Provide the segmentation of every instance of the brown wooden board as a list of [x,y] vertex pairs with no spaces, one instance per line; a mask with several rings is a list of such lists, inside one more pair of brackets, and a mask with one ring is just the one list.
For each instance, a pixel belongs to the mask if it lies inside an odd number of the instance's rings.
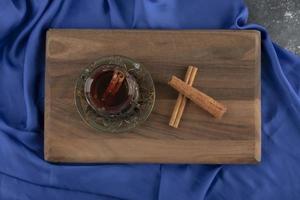
[[[260,33],[256,31],[211,31],[189,30],[180,31],[150,30],[72,30],[54,29],[47,32],[46,58],[45,105],[45,159],[54,162],[78,162],[139,163],[255,163],[260,161],[261,150],[260,71]],[[130,57],[144,64],[151,73],[155,83],[156,91],[156,102],[152,113],[147,121],[130,132],[119,134],[113,134],[98,132],[88,126],[81,120],[74,103],[74,89],[76,80],[83,69],[99,58],[107,55],[121,55]],[[172,74],[183,79],[188,65],[196,65],[199,69],[194,86],[227,106],[228,110],[222,119],[216,119],[192,103],[188,101],[179,129],[168,127],[169,119],[178,94],[167,83]]]

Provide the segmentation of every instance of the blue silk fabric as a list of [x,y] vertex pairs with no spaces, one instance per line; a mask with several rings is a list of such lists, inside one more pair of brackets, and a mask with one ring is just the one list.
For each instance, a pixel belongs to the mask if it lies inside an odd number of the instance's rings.
[[[72,0],[0,0],[0,200],[50,200],[57,199],[88,200],[97,199],[168,200],[208,200],[223,199],[238,200],[247,199],[279,200],[300,199],[300,58],[273,43],[266,30],[261,26],[247,23],[248,12],[245,3],[241,0]],[[262,96],[262,162],[257,165],[187,165],[131,164],[100,164],[88,165],[82,164],[64,165],[47,163],[43,158],[44,73],[45,69],[45,33],[48,28],[52,28],[139,29],[253,29],[261,31],[262,39],[262,64],[261,68]]]

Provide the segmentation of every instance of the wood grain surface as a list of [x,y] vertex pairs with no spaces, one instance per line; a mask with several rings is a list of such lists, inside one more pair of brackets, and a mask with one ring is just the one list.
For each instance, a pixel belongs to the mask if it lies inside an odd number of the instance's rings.
[[[261,160],[261,141],[260,137],[261,125],[260,96],[260,34],[256,31],[204,31],[192,30],[178,31],[146,30],[74,30],[52,29],[47,32],[46,56],[45,105],[45,159],[54,162],[74,162],[143,163],[255,163]],[[118,134],[98,132],[86,125],[81,119],[74,104],[74,89],[76,80],[83,69],[98,58],[109,55],[121,55],[130,57],[144,64],[151,73],[155,83],[156,91],[156,102],[152,113],[147,121],[130,132]],[[178,94],[167,83],[172,74],[183,79],[188,65],[193,65],[200,68],[193,86],[227,106],[228,110],[221,119],[216,119],[196,105],[188,102],[178,130],[167,125]]]

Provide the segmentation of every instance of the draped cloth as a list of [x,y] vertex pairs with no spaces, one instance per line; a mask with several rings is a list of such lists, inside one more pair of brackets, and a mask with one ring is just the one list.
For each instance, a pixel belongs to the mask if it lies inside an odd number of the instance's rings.
[[[248,11],[245,3],[241,0],[101,0],[52,0],[0,0],[0,200],[16,199],[29,200],[78,199],[82,200],[99,199],[169,200],[186,199],[190,200],[241,199],[300,199],[300,58],[275,44],[262,26],[247,23]],[[195,165],[145,164],[52,164],[44,161],[43,152],[44,77],[45,67],[45,34],[48,28],[87,28],[100,29],[104,28],[155,29],[253,29],[261,31],[262,39],[262,64],[261,68],[262,94],[262,162],[256,165]]]

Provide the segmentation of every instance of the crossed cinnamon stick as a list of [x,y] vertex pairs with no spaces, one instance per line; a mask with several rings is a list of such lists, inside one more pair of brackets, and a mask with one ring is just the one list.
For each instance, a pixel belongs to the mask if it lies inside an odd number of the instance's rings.
[[193,87],[192,86],[198,69],[196,67],[190,66],[189,66],[185,76],[185,81],[180,80],[180,79],[173,75],[171,79],[168,83],[169,85],[179,92],[179,94],[175,105],[172,114],[171,118],[169,122],[169,125],[175,128],[177,128],[181,119],[186,104],[187,98],[194,102],[194,103],[202,108],[208,112],[216,118],[221,118],[226,111],[227,110],[226,106],[215,100],[211,97],[207,95],[199,90]]

